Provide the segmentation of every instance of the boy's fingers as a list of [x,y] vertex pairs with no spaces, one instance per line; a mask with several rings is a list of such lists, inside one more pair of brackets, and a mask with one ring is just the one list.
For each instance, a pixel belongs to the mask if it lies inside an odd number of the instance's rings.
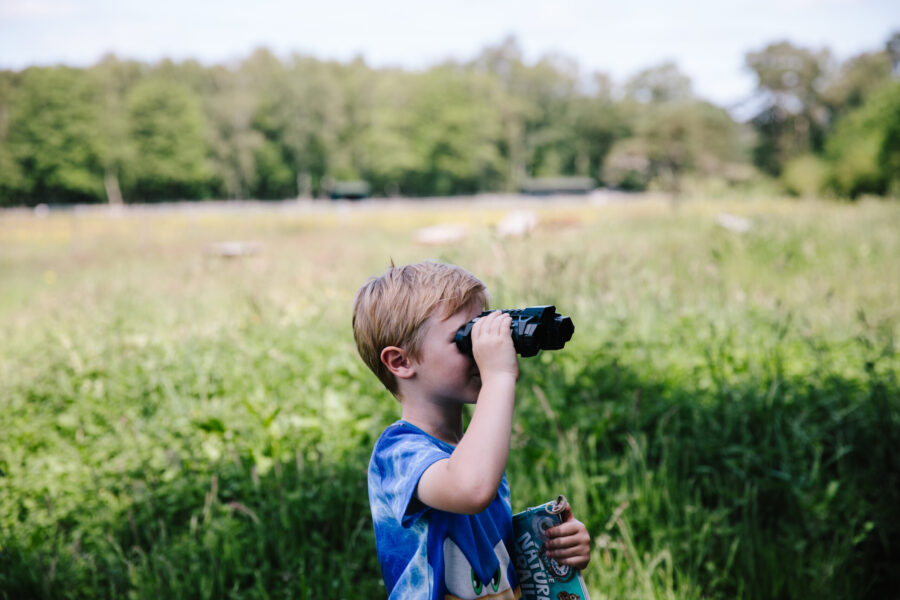
[[473,326],[473,330],[472,331],[473,335],[476,335],[489,332],[490,328],[494,315],[500,311],[495,311],[487,315],[478,318]]
[[558,538],[554,540],[547,542],[547,548],[550,550],[559,551],[573,547],[578,546],[580,542],[571,537],[567,537],[565,538]]
[[574,535],[586,530],[580,522],[575,520],[571,520],[555,526],[547,530],[547,534],[550,539]]
[[581,570],[585,568],[589,564],[590,558],[589,556],[575,556],[577,557],[561,558],[556,562],[566,565],[568,565],[576,569]]
[[492,334],[496,334],[499,328],[497,324],[499,311],[493,311],[487,318],[487,322],[485,326],[488,333]]
[[573,548],[568,548],[556,550],[552,553],[552,558],[559,560],[560,559],[564,559],[582,556],[587,553],[585,548],[579,547],[571,547]]
[[558,549],[569,548],[581,545],[589,545],[589,537],[586,535],[575,535],[567,535],[569,536],[555,538],[547,541],[547,548],[555,550]]
[[497,310],[479,319],[473,328],[473,335],[477,336],[482,335],[498,335],[509,329],[511,318],[509,315]]
[[503,315],[497,319],[497,327],[496,334],[501,335],[507,334],[508,336],[510,325],[510,319],[508,315]]

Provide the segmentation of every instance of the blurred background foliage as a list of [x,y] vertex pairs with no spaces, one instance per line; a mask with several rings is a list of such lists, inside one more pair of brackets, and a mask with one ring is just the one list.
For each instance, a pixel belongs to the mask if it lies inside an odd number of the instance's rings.
[[756,93],[741,107],[728,107],[751,118],[739,123],[729,111],[694,96],[689,78],[672,62],[651,67],[616,85],[603,73],[585,74],[572,59],[552,54],[528,64],[514,37],[487,48],[469,62],[449,61],[420,71],[370,67],[361,59],[343,63],[294,54],[280,59],[264,48],[230,65],[203,65],[195,61],[144,63],[108,56],[90,68],[34,67],[19,71],[0,71],[0,205],[34,205],[39,203],[124,202],[219,198],[275,199],[322,195],[331,181],[366,180],[375,196],[432,196],[518,190],[528,177],[589,176],[599,184],[633,191],[654,188],[679,193],[688,184],[744,185],[772,177],[790,194],[855,198],[863,194],[896,195],[900,184],[900,31],[881,47],[839,63],[827,49],[812,50],[781,41],[747,54],[745,66],[757,76]]
[[[163,598],[384,598],[366,494],[366,465],[375,439],[399,414],[398,405],[358,357],[350,326],[351,299],[361,282],[388,266],[433,257],[465,266],[484,280],[498,308],[553,303],[576,322],[576,334],[564,350],[521,360],[508,475],[517,511],[565,493],[593,536],[592,565],[584,573],[593,599],[895,598],[900,585],[900,356],[896,351],[900,286],[900,203],[863,199],[857,203],[750,201],[743,194],[682,202],[676,211],[666,199],[598,204],[587,201],[530,202],[539,223],[528,237],[500,237],[496,227],[507,211],[488,202],[302,203],[290,208],[228,205],[118,211],[6,211],[0,230],[0,599]],[[414,240],[420,227],[463,222],[470,232],[465,241],[423,247]],[[209,250],[223,239],[261,240],[256,253],[225,258]],[[717,224],[722,210],[750,222],[743,234]]]

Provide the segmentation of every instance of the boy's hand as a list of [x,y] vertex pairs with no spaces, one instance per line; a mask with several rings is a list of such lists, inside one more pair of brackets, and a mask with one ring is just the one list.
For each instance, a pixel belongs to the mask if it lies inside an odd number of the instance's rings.
[[559,563],[568,565],[576,569],[581,570],[587,566],[590,560],[590,536],[584,524],[574,518],[571,509],[568,504],[562,513],[563,523],[547,530],[548,539],[546,543],[548,555]]
[[517,379],[519,371],[515,350],[510,330],[512,320],[509,314],[494,311],[476,322],[472,330],[472,343],[473,355],[483,381],[487,379],[493,374],[508,373]]

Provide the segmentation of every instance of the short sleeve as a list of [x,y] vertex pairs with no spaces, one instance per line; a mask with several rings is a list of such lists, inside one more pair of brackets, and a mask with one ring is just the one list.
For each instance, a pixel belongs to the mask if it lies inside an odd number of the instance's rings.
[[405,528],[426,510],[426,506],[412,499],[419,480],[424,471],[437,461],[450,457],[450,452],[436,443],[438,441],[417,429],[403,424],[397,424],[387,429],[379,439],[373,453],[371,467],[379,480],[382,493],[392,515]]

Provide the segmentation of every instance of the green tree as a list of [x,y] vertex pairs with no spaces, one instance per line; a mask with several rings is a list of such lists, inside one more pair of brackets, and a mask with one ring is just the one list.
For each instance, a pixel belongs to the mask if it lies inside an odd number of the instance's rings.
[[130,200],[200,199],[207,197],[211,179],[207,165],[203,115],[198,97],[185,85],[153,77],[136,84],[129,92],[126,99],[129,142],[132,149],[131,159],[123,169],[125,196]]
[[784,166],[779,180],[787,193],[793,196],[808,198],[815,198],[827,191],[831,171],[829,163],[819,155],[805,154],[790,158]]
[[725,110],[703,101],[694,101],[663,105],[653,112],[646,124],[643,136],[647,142],[648,155],[653,166],[654,175],[664,188],[676,194],[680,194],[682,178],[687,173],[695,173],[704,177],[723,176],[728,165],[737,162],[739,155],[738,126]]
[[740,161],[740,151],[738,127],[728,112],[707,102],[695,100],[687,102],[678,102],[661,104],[647,108],[647,112],[636,126],[636,136],[640,139],[648,161],[649,179],[656,182],[661,188],[677,196],[681,193],[683,180],[686,175],[692,174],[707,178],[712,177],[726,178],[729,166]]
[[365,147],[369,129],[372,125],[374,106],[374,97],[370,92],[378,75],[371,70],[360,57],[346,65],[332,65],[332,73],[339,86],[341,103],[340,111],[331,159],[329,163],[328,177],[338,180],[355,180],[365,176],[368,171],[369,156],[366,152]]
[[[258,94],[258,101],[253,120],[253,128],[260,132],[267,142],[257,159],[267,166],[258,176],[257,186],[267,194],[281,197],[294,196],[298,193],[297,176],[310,177],[313,192],[321,191],[323,182],[330,172],[330,161],[335,158],[341,129],[343,125],[343,103],[342,90],[337,75],[340,65],[294,54],[284,65],[267,50],[258,50],[240,66]],[[291,174],[290,178],[283,177],[288,170]],[[286,170],[277,163],[283,163]]]
[[666,62],[660,65],[643,70],[628,80],[625,85],[626,98],[646,104],[657,104],[689,101],[693,97],[690,78],[679,70],[676,64],[672,62]]
[[0,206],[15,204],[22,195],[25,182],[22,170],[18,162],[14,159],[8,139],[9,135],[9,124],[10,108],[16,75],[10,71],[0,71]]
[[628,137],[614,145],[603,173],[608,183],[628,190],[643,189],[652,183],[678,197],[682,189],[682,183],[686,175],[694,175],[727,179],[732,165],[741,161],[739,127],[726,110],[693,98],[690,79],[671,62],[641,71],[625,84],[625,99],[621,106],[621,115],[629,125]]
[[498,152],[504,167],[502,188],[508,191],[514,191],[526,174],[526,158],[525,138],[526,118],[531,108],[525,95],[520,92],[521,86],[519,80],[525,68],[521,49],[515,37],[508,36],[498,44],[485,48],[469,66],[477,73],[481,73],[496,85],[496,106],[498,113],[500,132],[498,143]]
[[254,165],[252,177],[248,181],[249,195],[258,198],[284,198],[296,195],[297,158],[301,155],[304,135],[297,135],[297,121],[302,119],[304,108],[300,107],[299,97],[283,63],[268,50],[260,47],[241,63],[235,72],[241,89],[253,90],[249,129],[259,140],[246,149]]
[[129,90],[147,76],[148,67],[136,61],[123,61],[110,54],[104,57],[88,71],[98,90],[98,105],[104,118],[100,119],[98,132],[103,151],[104,185],[107,202],[115,204],[123,201],[120,183],[121,173],[126,164],[136,159],[130,153],[127,118],[125,107],[125,99]]
[[[505,188],[515,188],[526,176],[545,176],[598,173],[601,158],[608,151],[609,143],[605,138],[608,127],[601,114],[595,114],[590,99],[602,105],[606,99],[600,96],[593,98],[583,88],[578,64],[565,56],[554,54],[546,55],[533,64],[526,64],[516,39],[510,36],[499,44],[483,51],[471,65],[476,71],[487,73],[500,86],[501,95],[498,109],[502,132],[499,142],[499,152],[506,165]],[[583,124],[590,127],[589,131],[578,130]],[[591,132],[598,133],[598,138],[592,138]]]
[[862,194],[883,194],[900,190],[900,81],[890,81],[872,94],[862,106],[848,114],[836,123],[833,135],[829,137],[826,149],[826,156],[830,163],[832,172],[831,183],[836,193],[854,198]]
[[572,143],[576,124],[576,104],[580,95],[579,84],[580,75],[577,63],[561,55],[548,55],[523,70],[521,80],[525,101],[529,109],[526,113],[525,128],[526,171],[533,176],[550,176],[575,174],[579,160],[578,152],[580,148]]
[[[260,197],[271,197],[264,185],[272,180],[271,172],[263,172],[269,163],[263,164],[260,159],[265,141],[261,133],[252,127],[258,101],[256,91],[241,71],[233,71],[222,66],[216,66],[208,69],[207,76],[210,81],[210,89],[203,99],[206,122],[206,140],[213,177],[218,181],[218,186],[227,198],[241,199],[256,194]],[[279,191],[282,187],[292,187],[293,173],[279,160],[278,166],[287,169],[286,184],[277,186]]]
[[289,111],[283,140],[288,153],[293,159],[292,167],[297,175],[309,176],[314,193],[321,193],[335,166],[340,133],[345,126],[344,98],[338,75],[341,65],[334,61],[326,62],[307,57],[294,55],[285,67],[288,80],[287,92],[295,99],[294,104],[283,107]]
[[637,137],[628,137],[616,141],[610,149],[604,162],[603,171],[603,181],[608,185],[626,191],[642,191],[647,189],[652,178],[651,163],[645,141]]
[[887,41],[885,45],[885,50],[889,56],[891,61],[893,74],[900,77],[900,31],[895,31]]
[[877,89],[892,77],[892,65],[889,53],[885,50],[878,52],[869,52],[853,57],[841,65],[822,92],[822,99],[829,109],[831,118],[835,119],[841,115],[861,105],[872,92]]
[[574,107],[573,143],[577,153],[574,172],[578,175],[587,175],[599,182],[603,181],[603,165],[614,143],[630,134],[631,129],[620,104],[612,100],[608,78],[597,73],[597,90],[593,95],[583,96],[575,100]]
[[29,204],[45,202],[96,202],[104,197],[103,182],[104,162],[99,132],[98,92],[84,71],[66,67],[30,68],[21,73],[16,89],[10,94],[7,139],[10,153],[0,159],[11,163],[10,174],[3,177],[8,194],[13,189],[19,200]]
[[399,70],[383,70],[373,82],[368,92],[374,99],[369,124],[362,138],[363,149],[366,159],[366,177],[371,183],[375,191],[390,196],[401,192],[401,182],[404,187],[403,192],[410,194],[416,190],[406,188],[412,185],[411,174],[425,170],[423,157],[417,153],[414,142],[415,120],[411,108],[415,95],[413,87],[415,75]]
[[828,78],[831,55],[827,49],[816,51],[797,47],[786,41],[769,45],[761,51],[746,54],[746,64],[757,76],[757,95],[764,107],[752,120],[758,135],[758,142],[754,150],[754,162],[765,171],[774,175],[779,174],[785,162],[793,156],[822,150],[829,112],[823,102],[820,92]]
[[[498,141],[502,134],[494,99],[497,90],[482,76],[451,62],[408,79],[404,90],[394,96],[395,110],[378,115],[373,126],[373,136],[368,136],[373,178],[380,184],[390,184],[392,179],[402,193],[415,195],[472,193],[480,189],[490,189],[498,185],[503,175],[502,160],[498,152]],[[378,158],[379,148],[384,148],[392,159],[394,164]],[[387,135],[384,141],[376,137],[386,130]]]

